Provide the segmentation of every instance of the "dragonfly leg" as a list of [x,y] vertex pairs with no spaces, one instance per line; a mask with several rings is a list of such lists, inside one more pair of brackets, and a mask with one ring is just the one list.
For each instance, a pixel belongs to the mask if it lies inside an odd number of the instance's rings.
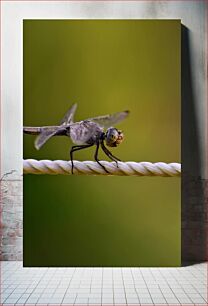
[[105,171],[105,172],[109,173],[109,172],[100,162],[98,158],[99,143],[98,141],[96,145],[96,150],[94,156],[94,157],[96,161]]
[[72,146],[71,150],[70,151],[71,167],[72,167],[71,170],[72,175],[73,173],[74,166],[73,159],[73,152],[87,148],[93,146],[93,144],[89,144],[91,145],[82,145]]
[[119,159],[110,152],[105,146],[103,141],[101,141],[101,146],[105,154],[112,160],[116,162],[118,168],[118,161],[122,161]]

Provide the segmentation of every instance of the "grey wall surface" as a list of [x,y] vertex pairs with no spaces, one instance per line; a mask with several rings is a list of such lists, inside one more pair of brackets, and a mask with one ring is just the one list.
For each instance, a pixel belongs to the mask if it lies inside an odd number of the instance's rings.
[[22,259],[22,150],[22,102],[23,98],[22,93],[23,76],[22,71],[22,19],[142,19],[181,19],[182,27],[182,152],[182,166],[183,170],[182,183],[183,188],[182,197],[182,260],[187,261],[203,260],[207,258],[205,242],[208,218],[207,209],[208,196],[207,187],[208,172],[206,170],[207,107],[206,86],[207,82],[206,71],[207,60],[206,55],[205,27],[206,19],[206,1],[146,1],[118,2],[108,1],[92,2],[72,1],[58,2],[29,2],[20,1],[16,2],[2,2],[2,77],[1,114],[1,191],[3,195],[1,199],[1,259],[6,260]]

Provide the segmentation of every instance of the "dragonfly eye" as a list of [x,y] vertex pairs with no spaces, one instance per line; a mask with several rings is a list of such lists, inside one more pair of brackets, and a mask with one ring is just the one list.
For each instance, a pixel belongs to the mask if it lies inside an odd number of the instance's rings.
[[109,128],[106,133],[106,144],[111,147],[115,147],[123,141],[123,132],[119,130],[118,130],[115,128]]
[[121,143],[124,139],[124,135],[122,131],[120,130],[118,130],[118,136],[116,142],[117,145]]

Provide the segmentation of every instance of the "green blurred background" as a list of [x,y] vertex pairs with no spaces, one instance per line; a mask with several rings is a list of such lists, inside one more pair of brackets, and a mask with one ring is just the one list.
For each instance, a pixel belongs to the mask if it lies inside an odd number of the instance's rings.
[[[125,132],[125,141],[117,148],[113,149],[113,153],[124,161],[180,162],[180,35],[181,25],[179,20],[24,20],[24,125],[32,126],[53,125],[58,123],[72,103],[78,102],[77,120],[129,109],[131,113],[128,119],[118,125]],[[24,175],[24,266],[177,266],[181,265],[180,178],[123,177]],[[70,139],[64,137],[53,137],[39,152],[34,149],[34,136],[24,135],[24,158],[69,160]],[[75,153],[75,160],[93,160],[94,147]],[[106,159],[105,155],[100,151],[100,159]]]

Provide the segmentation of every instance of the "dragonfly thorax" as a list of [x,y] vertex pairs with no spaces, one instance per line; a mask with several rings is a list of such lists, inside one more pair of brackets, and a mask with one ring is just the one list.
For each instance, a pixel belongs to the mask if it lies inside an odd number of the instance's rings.
[[110,147],[115,147],[120,144],[123,140],[124,139],[124,135],[122,131],[117,129],[113,127],[111,127],[107,129],[105,136],[106,145]]

